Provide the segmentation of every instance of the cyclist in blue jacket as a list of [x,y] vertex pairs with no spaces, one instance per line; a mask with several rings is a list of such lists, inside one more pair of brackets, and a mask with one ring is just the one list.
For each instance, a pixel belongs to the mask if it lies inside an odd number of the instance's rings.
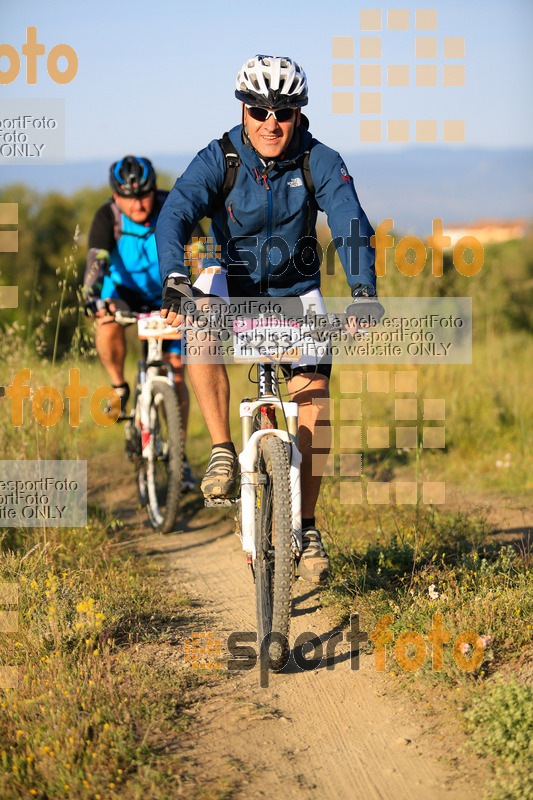
[[[98,354],[121,401],[121,416],[125,417],[130,391],[124,375],[124,364],[126,353],[125,329],[114,321],[112,314],[117,308],[144,312],[160,308],[162,289],[155,239],[155,224],[168,193],[157,189],[155,171],[149,159],[128,155],[111,165],[108,177],[114,196],[97,210],[89,232],[87,263],[84,280],[85,309],[87,314],[96,316],[97,327],[95,339]],[[165,342],[165,359],[172,363],[176,391],[180,400],[185,431],[187,422],[189,399],[181,358],[181,340]],[[196,484],[188,463],[185,460],[182,485],[185,491],[193,489]],[[201,236],[201,230],[194,231]]]
[[[202,267],[219,267],[199,276],[194,291],[225,297],[300,297],[303,303],[312,299],[316,310],[321,310],[320,275],[315,223],[318,209],[327,213],[328,223],[352,293],[351,315],[357,317],[357,309],[377,303],[373,248],[369,245],[373,230],[360,204],[351,177],[339,154],[312,138],[301,109],[308,102],[307,79],[301,67],[290,59],[258,55],[247,61],[237,75],[235,96],[242,102],[242,122],[228,133],[231,153],[218,139],[199,152],[172,189],[159,218],[156,231],[161,277],[164,282],[162,314],[171,324],[178,325],[181,299],[193,295],[189,273],[185,266],[184,249],[191,236],[194,224],[206,215],[212,218],[210,233],[221,254],[215,258],[205,258]],[[329,396],[330,360],[314,366],[300,362],[285,370],[291,398],[299,403],[300,418],[299,437],[301,453],[303,553],[298,566],[302,578],[321,583],[331,569],[314,517],[322,474],[313,464],[313,455],[322,454],[322,464],[330,446],[312,448],[313,435],[320,412],[320,403],[312,402]],[[189,374],[213,442],[211,458],[201,487],[206,497],[227,497],[234,491],[237,471],[237,459],[229,428],[229,385],[224,363],[189,363]],[[227,193],[227,172],[239,168],[233,185]]]

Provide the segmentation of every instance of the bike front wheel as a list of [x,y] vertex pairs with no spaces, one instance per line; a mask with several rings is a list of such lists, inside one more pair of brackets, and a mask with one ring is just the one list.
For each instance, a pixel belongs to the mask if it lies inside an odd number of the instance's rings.
[[151,525],[157,532],[166,533],[173,530],[178,511],[182,488],[183,453],[182,436],[182,421],[179,403],[174,390],[167,382],[155,381],[151,400],[149,417],[150,421],[149,432],[151,439],[151,456],[143,459],[142,478],[139,485],[144,484],[148,513]]
[[293,572],[293,558],[291,546],[292,526],[292,513],[290,471],[286,447],[283,441],[276,436],[267,436],[262,439],[262,453],[260,471],[264,477],[258,488],[257,513],[258,517],[255,568],[256,601],[257,621],[262,667],[278,670],[284,666],[288,658],[289,646],[288,638],[290,625],[291,591]]

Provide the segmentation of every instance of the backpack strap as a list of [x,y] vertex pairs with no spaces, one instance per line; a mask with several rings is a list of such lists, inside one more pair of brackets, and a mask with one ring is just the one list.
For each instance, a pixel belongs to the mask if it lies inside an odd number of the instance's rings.
[[301,167],[305,186],[308,191],[312,196],[312,201],[316,210],[321,210],[316,200],[315,193],[315,187],[309,163],[310,159],[310,153],[312,148],[316,142],[316,141],[313,137],[308,148],[303,155]]
[[314,196],[315,192],[315,188],[309,164],[310,154],[310,147],[303,155],[302,165],[302,169],[303,173],[304,183],[308,191]]
[[112,200],[110,205],[113,217],[113,228],[115,241],[117,245],[122,235],[122,215],[120,210],[113,200]]
[[[111,201],[111,209],[113,217],[113,227],[115,242],[118,243],[123,235],[127,235],[143,239],[155,232],[155,226],[147,228],[145,232],[141,234],[128,231],[124,232],[122,226],[122,213],[114,201]],[[158,189],[155,200],[155,207],[158,214],[160,211],[169,193],[170,192]]]
[[155,226],[147,228],[146,231],[141,234],[130,231],[124,231],[122,225],[122,212],[114,202],[111,205],[114,221],[113,228],[114,236],[116,244],[118,244],[123,235],[135,237],[141,239],[143,239],[155,232]]
[[[217,203],[223,204],[235,185],[240,167],[242,162],[229,136],[227,131],[219,141],[222,150],[226,161],[226,168],[224,180],[222,187],[217,197]],[[309,193],[312,195],[313,202],[318,210],[319,208],[315,198],[315,188],[309,163],[310,156],[310,152],[317,140],[312,139],[308,148],[304,153],[302,159],[302,170],[304,183]]]
[[237,152],[235,147],[231,141],[228,132],[225,132],[219,143],[224,154],[226,163],[226,170],[223,185],[217,198],[218,203],[224,203],[227,197],[232,190],[236,182],[241,163],[241,159]]

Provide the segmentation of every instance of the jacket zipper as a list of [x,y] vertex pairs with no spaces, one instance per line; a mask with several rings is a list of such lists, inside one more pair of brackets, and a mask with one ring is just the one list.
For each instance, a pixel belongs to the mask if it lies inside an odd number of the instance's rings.
[[238,221],[234,215],[233,210],[233,204],[234,203],[230,202],[227,207],[227,210],[230,218],[233,223],[237,223],[242,228],[242,224]]
[[266,266],[266,291],[268,291],[268,287],[270,274],[270,261],[271,239],[272,206],[272,192],[265,174],[262,175],[265,188],[267,192],[267,242],[266,255],[267,259]]

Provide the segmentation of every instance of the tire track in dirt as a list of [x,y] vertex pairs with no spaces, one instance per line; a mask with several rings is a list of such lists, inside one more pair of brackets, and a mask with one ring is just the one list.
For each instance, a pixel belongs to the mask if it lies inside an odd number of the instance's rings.
[[[336,647],[333,670],[299,671],[294,664],[285,673],[269,675],[269,687],[259,688],[259,667],[247,672],[220,671],[219,677],[200,689],[201,699],[193,713],[194,727],[185,757],[199,783],[219,779],[222,786],[232,785],[231,797],[239,800],[272,797],[287,800],[312,800],[326,794],[342,800],[363,797],[367,800],[427,800],[464,800],[473,788],[436,759],[442,752],[436,745],[436,736],[425,734],[430,725],[415,712],[407,695],[402,701],[383,696],[383,680],[374,670],[373,656],[361,656],[360,670],[351,670],[349,646],[345,641]],[[178,586],[186,590],[192,600],[197,632],[212,631],[224,646],[231,631],[255,631],[255,596],[252,578],[238,539],[233,533],[233,522],[204,509],[194,511],[182,520],[183,531],[165,537],[149,533],[141,538],[143,551],[161,558]],[[147,528],[138,528],[137,504],[130,467],[117,461],[107,478],[96,490],[99,504],[103,501],[132,526],[134,535],[146,533]],[[325,640],[333,628],[320,606],[320,591],[300,580],[293,587],[293,616],[291,622],[291,645],[299,634],[310,631]],[[182,669],[190,668],[185,661],[185,649],[181,642],[171,660]]]
[[[348,643],[338,646],[333,670],[298,671],[294,666],[287,674],[271,674],[268,688],[259,688],[259,667],[247,672],[232,673],[212,701],[208,701],[199,714],[202,735],[193,757],[205,774],[213,775],[224,764],[243,762],[259,766],[260,775],[241,779],[242,791],[231,796],[251,798],[263,796],[313,798],[327,792],[342,800],[360,796],[373,800],[388,798],[403,800],[465,798],[468,788],[457,784],[452,774],[432,758],[430,742],[423,742],[423,726],[409,713],[405,718],[392,702],[379,695],[381,680],[375,675],[373,657],[361,657],[361,670],[351,670]],[[237,537],[233,535],[230,521],[218,525],[167,537],[150,536],[146,543],[174,571],[177,582],[187,590],[208,623],[202,630],[210,630],[224,642],[232,631],[256,631],[253,582]],[[319,591],[299,580],[293,590],[293,618],[291,624],[291,645],[298,633],[311,632],[322,637],[331,631],[331,623],[319,607]],[[247,704],[260,704],[270,710],[256,718],[238,715]]]

